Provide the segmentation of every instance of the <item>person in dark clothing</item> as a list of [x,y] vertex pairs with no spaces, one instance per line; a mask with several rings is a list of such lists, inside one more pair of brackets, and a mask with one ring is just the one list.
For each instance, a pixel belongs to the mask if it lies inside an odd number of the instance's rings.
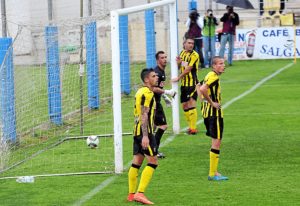
[[239,15],[233,11],[233,7],[229,6],[227,6],[226,9],[227,9],[227,13],[223,13],[225,14],[220,19],[222,23],[223,21],[223,27],[221,39],[221,45],[219,55],[220,57],[224,58],[225,48],[227,41],[229,45],[229,47],[227,61],[229,66],[231,66],[232,65],[234,49],[234,43],[236,31],[236,26],[239,25]]
[[154,69],[155,72],[158,77],[158,86],[153,89],[156,102],[156,107],[154,121],[154,125],[156,126],[155,139],[156,141],[158,154],[157,155],[158,158],[165,158],[165,154],[161,152],[159,152],[159,148],[161,139],[168,126],[166,118],[163,107],[161,103],[161,96],[165,100],[167,105],[172,103],[171,102],[171,101],[166,95],[173,97],[177,94],[174,90],[165,90],[164,88],[166,77],[165,73],[165,69],[167,65],[167,56],[164,51],[158,51],[155,56],[156,57],[157,65]]
[[202,49],[203,44],[202,37],[203,19],[203,17],[199,15],[199,13],[195,9],[191,11],[189,15],[189,18],[186,23],[186,26],[188,29],[187,33],[186,31],[185,39],[189,38],[193,38],[194,40],[194,50],[199,54],[200,60],[200,64],[201,68],[203,68],[205,67],[204,63],[204,59]]

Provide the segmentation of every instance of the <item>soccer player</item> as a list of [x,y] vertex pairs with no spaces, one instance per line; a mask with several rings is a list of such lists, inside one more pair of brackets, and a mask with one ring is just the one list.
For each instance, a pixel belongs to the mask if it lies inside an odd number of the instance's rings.
[[194,44],[194,40],[187,36],[183,44],[183,49],[180,54],[176,59],[178,66],[180,70],[180,75],[172,79],[173,82],[177,82],[181,79],[181,99],[182,107],[184,111],[185,118],[189,125],[188,134],[193,134],[193,135],[197,133],[197,116],[196,103],[197,97],[196,86],[198,82],[197,75],[197,71],[199,63],[199,56],[197,52],[193,50]]
[[212,70],[206,76],[203,83],[200,87],[200,92],[203,96],[207,102],[203,106],[202,111],[205,125],[207,130],[206,135],[212,137],[212,143],[210,151],[210,166],[208,180],[220,181],[221,180],[228,180],[228,177],[223,176],[217,171],[219,159],[220,149],[223,131],[223,112],[221,106],[221,88],[219,76],[224,73],[225,69],[224,59],[216,55],[212,60]]
[[[128,175],[129,193],[127,199],[129,201],[136,201],[145,204],[155,204],[148,200],[144,193],[146,189],[152,178],[153,173],[158,165],[157,156],[157,148],[155,138],[153,135],[154,118],[154,114],[156,106],[155,98],[154,97],[153,88],[157,86],[158,78],[156,74],[153,69],[143,69],[141,73],[141,78],[143,82],[143,87],[138,90],[135,95],[134,117],[135,117],[134,133],[133,152],[133,159],[132,164],[129,170]],[[142,172],[140,181],[137,190],[135,194],[138,181],[138,171],[142,164],[145,156],[147,160],[147,165]]]
[[167,56],[164,51],[158,51],[155,56],[156,57],[157,65],[154,69],[158,77],[158,86],[153,88],[155,98],[156,102],[156,106],[154,123],[157,128],[156,131],[155,136],[157,147],[158,154],[158,158],[165,158],[165,156],[163,153],[159,152],[159,147],[161,139],[168,126],[164,110],[161,104],[161,96],[164,96],[163,97],[167,103],[171,103],[171,99],[170,101],[164,94],[170,95],[172,97],[176,96],[176,92],[172,90],[163,90],[166,78],[165,71],[165,69],[167,65]]

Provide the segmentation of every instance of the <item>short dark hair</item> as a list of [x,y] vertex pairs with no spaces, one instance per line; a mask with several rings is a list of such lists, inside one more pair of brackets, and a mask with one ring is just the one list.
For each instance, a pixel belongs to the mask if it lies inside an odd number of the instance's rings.
[[160,53],[161,54],[165,54],[165,52],[163,51],[158,51],[155,55],[156,60],[160,59],[159,58]]
[[154,70],[153,68],[144,68],[141,72],[141,78],[143,82],[145,82],[145,78],[147,78],[150,73],[155,71]]
[[189,15],[189,18],[193,21],[197,21],[197,20],[200,15],[197,11],[197,9],[192,9]]

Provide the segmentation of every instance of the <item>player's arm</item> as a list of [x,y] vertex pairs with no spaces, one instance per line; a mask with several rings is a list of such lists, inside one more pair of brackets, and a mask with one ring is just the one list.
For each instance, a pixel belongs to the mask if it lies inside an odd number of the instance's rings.
[[145,149],[149,147],[149,143],[148,130],[148,123],[149,125],[148,117],[149,109],[150,111],[149,107],[141,106],[141,111],[142,111],[141,115],[141,119],[142,123],[141,121],[142,135],[143,135],[142,140],[142,147]]
[[200,90],[199,88],[200,92],[208,102],[211,105],[217,109],[220,109],[221,107],[221,105],[217,102],[213,102],[208,93],[209,86],[207,84],[203,84],[202,86],[201,84]]
[[200,90],[201,85],[202,85],[200,81],[196,86],[196,88],[197,94],[200,100],[201,103],[203,100],[204,99],[202,94]]
[[163,94],[164,93],[164,89],[162,89],[159,87],[153,87],[153,92],[159,94]]
[[172,90],[165,90],[158,87],[154,87],[153,90],[154,93],[160,94],[164,94],[169,95],[173,98],[175,97],[176,93],[177,92],[171,89]]
[[172,82],[177,82],[185,76],[190,72],[191,72],[191,71],[193,67],[188,65],[186,65],[184,70],[183,71],[179,76],[172,79]]
[[180,68],[182,60],[180,56],[177,56],[176,58],[176,62],[178,66],[178,70]]
[[190,61],[188,62],[181,61],[183,62],[181,62],[181,66],[185,67],[184,68],[183,72],[177,77],[173,78],[172,81],[173,82],[177,82],[185,76],[190,72],[191,72],[191,71],[196,63],[197,62],[199,62],[199,58],[196,56],[192,56]]

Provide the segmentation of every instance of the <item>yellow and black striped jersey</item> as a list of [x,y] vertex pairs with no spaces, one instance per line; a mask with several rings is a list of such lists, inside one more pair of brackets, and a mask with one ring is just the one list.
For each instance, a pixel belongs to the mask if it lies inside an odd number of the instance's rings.
[[154,116],[154,111],[156,107],[156,103],[155,101],[154,94],[149,88],[144,86],[138,90],[135,96],[134,116],[135,120],[134,131],[134,136],[138,136],[142,135],[142,129],[141,125],[142,121],[142,107],[146,107],[149,108],[148,117],[148,134],[153,134]]
[[181,86],[187,86],[185,87],[195,86],[198,82],[197,75],[197,71],[199,64],[199,56],[197,52],[193,50],[192,52],[188,52],[184,50],[180,52],[180,57],[182,61],[180,68],[180,71],[182,74],[185,69],[185,65],[187,64],[187,65],[192,67],[192,70],[186,75],[181,79]]
[[[219,76],[213,71],[211,71],[205,76],[203,84],[205,84],[209,87],[208,92],[208,94],[214,103],[215,102],[221,103],[221,88]],[[205,102],[202,105],[202,114],[204,118],[213,116],[222,117],[223,117],[223,110],[221,109],[218,110],[210,105],[209,103]]]

